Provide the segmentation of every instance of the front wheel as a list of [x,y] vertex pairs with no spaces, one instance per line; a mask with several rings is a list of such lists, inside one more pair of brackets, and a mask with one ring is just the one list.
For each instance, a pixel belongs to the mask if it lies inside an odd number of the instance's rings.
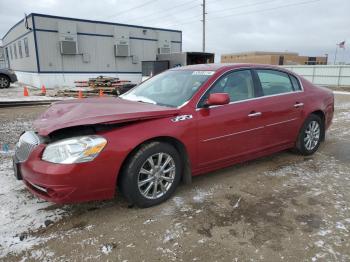
[[10,80],[7,76],[1,75],[0,76],[0,88],[6,88],[10,87]]
[[174,147],[169,144],[160,142],[151,142],[144,145],[133,155],[129,158],[120,175],[119,186],[122,193],[130,203],[135,204],[140,207],[149,207],[160,203],[168,199],[172,195],[179,183],[181,175],[182,165],[178,151]]
[[299,133],[298,138],[296,145],[296,149],[300,154],[305,155],[310,155],[316,152],[320,145],[322,137],[324,126],[324,124],[319,116],[312,114],[306,119]]

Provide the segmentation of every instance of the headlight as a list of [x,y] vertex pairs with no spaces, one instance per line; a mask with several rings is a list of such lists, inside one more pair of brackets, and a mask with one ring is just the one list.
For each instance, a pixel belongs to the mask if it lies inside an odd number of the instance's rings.
[[59,141],[48,145],[45,149],[43,153],[42,159],[46,161],[54,163],[67,164],[78,163],[92,161],[103,149],[107,143],[106,139],[100,136],[92,135],[90,136],[84,136],[65,139]]

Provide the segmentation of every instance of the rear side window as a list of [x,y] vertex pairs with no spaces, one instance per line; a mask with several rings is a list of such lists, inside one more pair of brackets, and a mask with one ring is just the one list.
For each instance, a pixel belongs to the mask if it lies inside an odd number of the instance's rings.
[[200,104],[201,106],[211,93],[225,93],[229,94],[230,102],[240,101],[249,99],[255,97],[254,86],[252,75],[250,70],[241,70],[239,71],[235,71],[227,74],[221,77],[207,93],[202,99]]
[[294,76],[292,75],[290,75],[290,77],[293,87],[295,91],[299,91],[302,90],[300,84],[299,80]]
[[282,72],[274,70],[256,70],[258,76],[260,81],[263,93],[265,96],[279,94],[284,93],[293,92],[293,87],[290,79],[287,73]]

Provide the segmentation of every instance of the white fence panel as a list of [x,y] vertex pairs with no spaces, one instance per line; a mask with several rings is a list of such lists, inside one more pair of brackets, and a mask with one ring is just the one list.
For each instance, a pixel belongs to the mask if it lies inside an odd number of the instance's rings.
[[350,86],[350,65],[306,65],[308,66],[302,65],[288,65],[283,67],[292,71],[302,76],[313,83],[319,85],[343,86]]

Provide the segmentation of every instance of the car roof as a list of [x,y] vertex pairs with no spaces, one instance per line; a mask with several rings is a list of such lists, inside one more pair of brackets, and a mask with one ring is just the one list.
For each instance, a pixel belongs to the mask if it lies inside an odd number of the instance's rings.
[[209,71],[216,71],[225,69],[227,70],[231,69],[246,68],[255,68],[253,67],[264,68],[275,69],[284,71],[288,72],[289,71],[281,67],[270,65],[262,64],[242,63],[214,63],[212,64],[201,64],[191,65],[180,67],[173,68],[172,70],[188,70]]

